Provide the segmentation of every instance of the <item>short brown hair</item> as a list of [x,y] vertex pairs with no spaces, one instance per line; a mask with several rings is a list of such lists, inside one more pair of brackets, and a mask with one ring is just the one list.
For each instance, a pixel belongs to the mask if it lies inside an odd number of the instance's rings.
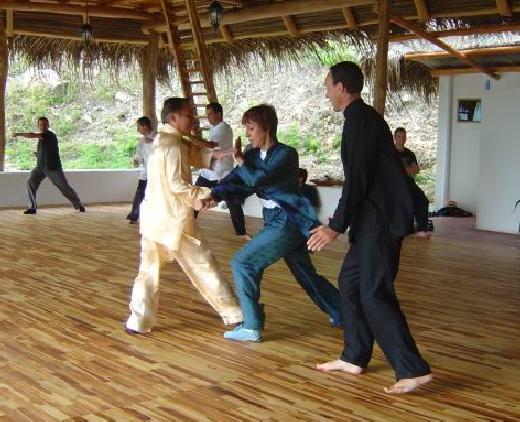
[[190,107],[190,103],[188,99],[184,98],[175,97],[171,97],[166,99],[163,104],[163,107],[161,111],[161,120],[163,124],[169,123],[170,115],[171,114],[179,113],[184,107]]
[[246,124],[252,122],[257,123],[264,130],[268,132],[272,140],[277,140],[277,130],[278,120],[275,108],[271,105],[267,104],[261,104],[252,107],[243,114],[242,119],[242,124]]

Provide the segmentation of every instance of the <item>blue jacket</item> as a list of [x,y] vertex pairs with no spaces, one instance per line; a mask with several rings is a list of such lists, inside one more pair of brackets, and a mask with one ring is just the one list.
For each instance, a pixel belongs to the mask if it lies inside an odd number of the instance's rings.
[[260,148],[251,148],[244,154],[244,164],[237,167],[212,190],[212,196],[217,200],[224,200],[234,202],[243,202],[245,198],[255,193],[258,197],[275,201],[285,210],[289,218],[300,230],[304,236],[308,237],[310,229],[321,224],[318,219],[315,211],[308,199],[301,195],[298,188],[298,174],[299,162],[297,150],[287,145],[277,142],[268,149],[265,159],[260,159]]

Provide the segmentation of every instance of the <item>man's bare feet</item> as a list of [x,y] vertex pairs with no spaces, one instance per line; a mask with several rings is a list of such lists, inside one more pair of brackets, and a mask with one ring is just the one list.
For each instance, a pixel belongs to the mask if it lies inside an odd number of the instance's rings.
[[423,231],[418,231],[420,232],[416,232],[416,236],[420,238],[428,239],[431,235],[431,232]]
[[250,234],[246,233],[242,235],[239,235],[239,237],[243,240],[247,242],[251,240],[252,240],[252,236]]
[[315,367],[320,371],[327,372],[336,371],[340,371],[355,375],[363,373],[363,368],[359,366],[346,362],[342,360],[338,359],[338,360],[331,361],[323,364],[319,364]]
[[385,387],[384,391],[389,394],[402,394],[411,392],[415,390],[422,385],[426,384],[433,379],[433,374],[429,374],[413,378],[402,379],[390,387]]

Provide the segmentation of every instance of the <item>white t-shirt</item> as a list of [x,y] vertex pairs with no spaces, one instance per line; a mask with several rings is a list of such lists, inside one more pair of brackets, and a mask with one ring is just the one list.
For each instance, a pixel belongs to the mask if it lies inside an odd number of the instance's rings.
[[[269,209],[273,209],[280,206],[279,205],[277,202],[276,202],[272,200],[268,200],[260,198],[258,198],[260,201],[263,207]],[[263,161],[265,159],[267,152],[267,150],[260,150],[260,157]]]
[[[214,149],[228,149],[233,147],[233,132],[231,127],[223,121],[218,124],[211,127],[208,138],[209,140],[220,144]],[[211,169],[201,169],[200,175],[205,178],[212,181],[219,180],[221,179],[231,172],[234,166],[234,161],[232,156],[228,156],[221,160],[213,160]]]
[[152,147],[154,138],[156,134],[155,132],[151,132],[149,136],[141,136],[139,143],[136,149],[136,153],[134,158],[138,163],[141,166],[139,180],[147,180],[147,170],[148,158],[150,154]]

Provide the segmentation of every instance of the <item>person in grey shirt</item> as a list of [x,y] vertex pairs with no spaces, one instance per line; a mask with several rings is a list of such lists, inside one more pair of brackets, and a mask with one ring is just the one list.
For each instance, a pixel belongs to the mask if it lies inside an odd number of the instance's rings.
[[59,153],[58,140],[55,134],[49,130],[49,121],[47,117],[43,116],[37,120],[39,132],[18,132],[13,135],[15,137],[21,136],[27,138],[38,139],[37,152],[37,165],[31,172],[27,184],[27,191],[29,206],[24,212],[24,214],[36,214],[37,210],[36,193],[42,181],[48,177],[51,181],[72,204],[75,210],[81,212],[85,212],[85,208],[74,189],[70,186],[65,176],[63,171]]

